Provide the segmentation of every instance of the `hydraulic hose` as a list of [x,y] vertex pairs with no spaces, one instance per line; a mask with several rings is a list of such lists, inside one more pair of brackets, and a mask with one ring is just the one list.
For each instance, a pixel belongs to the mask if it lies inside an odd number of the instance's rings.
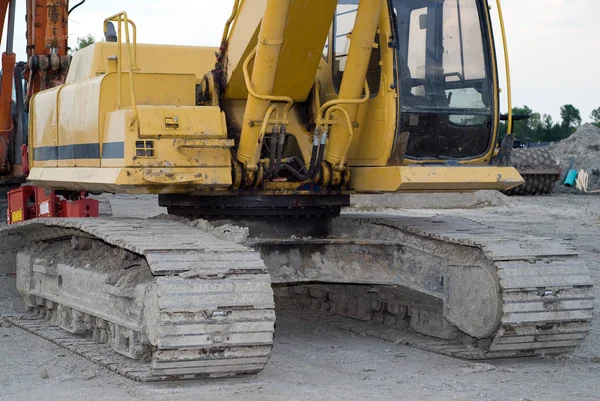
[[80,6],[84,4],[86,0],[83,0],[81,1],[77,4],[68,10],[68,15],[70,15],[72,11],[73,11]]
[[304,181],[313,177],[316,171],[317,167],[321,165],[324,159],[325,145],[327,141],[328,136],[326,131],[320,138],[316,131],[313,141],[313,145],[310,164],[307,172],[305,166],[299,171],[294,169],[289,165],[285,163],[282,167],[283,169],[292,173],[293,173],[293,177],[299,179],[300,181]]
[[279,134],[277,138],[276,164],[274,174],[275,177],[278,177],[279,173],[281,169],[282,163],[283,147],[284,147],[286,131],[286,126],[282,125],[280,128]]
[[270,157],[269,166],[267,172],[267,178],[272,178],[275,166],[275,162],[277,158],[276,154],[278,146],[277,147],[278,141],[278,135],[279,129],[277,125],[274,125],[272,132],[272,136],[270,146],[270,152],[269,159]]

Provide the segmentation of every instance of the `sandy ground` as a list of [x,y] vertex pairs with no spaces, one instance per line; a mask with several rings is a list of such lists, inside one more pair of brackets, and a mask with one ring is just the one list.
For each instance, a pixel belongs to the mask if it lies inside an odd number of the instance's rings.
[[[600,398],[600,319],[596,319],[593,331],[581,349],[569,357],[517,359],[472,363],[349,333],[317,323],[310,323],[295,317],[290,311],[279,311],[273,355],[264,371],[258,375],[236,379],[148,384],[133,382],[111,373],[42,339],[0,322],[0,401],[19,400],[156,400],[167,401],[184,400],[442,400],[596,400]],[[480,208],[442,210],[430,209],[391,210],[374,208],[373,213],[400,213],[412,215],[455,215],[501,226],[521,234],[532,234],[571,241],[581,252],[588,264],[596,285],[597,306],[600,310],[600,196],[560,196],[500,199],[499,206]],[[112,198],[111,204],[114,215],[129,215],[135,212],[137,217],[161,213],[153,198],[140,197],[133,200]]]

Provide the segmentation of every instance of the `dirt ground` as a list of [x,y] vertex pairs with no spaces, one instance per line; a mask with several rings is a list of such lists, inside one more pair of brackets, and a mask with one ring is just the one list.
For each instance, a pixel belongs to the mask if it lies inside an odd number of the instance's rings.
[[[209,399],[214,400],[431,400],[596,400],[600,398],[600,319],[596,318],[592,333],[578,351],[567,357],[500,360],[472,363],[341,331],[321,323],[309,323],[284,310],[279,312],[273,354],[264,371],[258,375],[236,379],[145,384],[133,382],[111,373],[42,339],[0,321],[0,401],[53,400],[77,401],[94,400],[159,400],[164,401]],[[481,207],[481,201],[462,209],[381,209],[369,204],[364,213],[383,213],[428,216],[440,214],[466,217],[512,230],[517,234],[531,234],[570,241],[578,248],[587,262],[596,286],[596,316],[600,305],[600,197],[560,195],[531,198],[508,198],[498,195],[498,202],[486,202],[495,206]],[[117,216],[131,215],[133,210],[138,218],[161,213],[153,197],[139,197],[127,200],[111,197],[112,213]]]

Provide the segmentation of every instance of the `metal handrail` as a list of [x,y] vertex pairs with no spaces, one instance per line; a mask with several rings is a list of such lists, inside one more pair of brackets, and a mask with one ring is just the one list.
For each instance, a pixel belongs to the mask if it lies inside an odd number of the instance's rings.
[[284,96],[264,95],[257,93],[255,89],[253,88],[249,72],[249,65],[256,55],[258,47],[257,45],[251,52],[246,59],[243,64],[243,73],[247,90],[251,96],[259,100],[263,100],[275,102],[285,102],[286,104],[283,111],[283,123],[287,125],[288,114],[292,107],[294,103],[292,97]]
[[[123,103],[122,84],[122,72],[123,68],[122,63],[122,24],[124,24],[125,30],[125,41],[129,58],[129,69],[128,71],[130,84],[129,86],[133,112],[133,118],[129,125],[131,130],[137,122],[139,124],[139,115],[135,96],[134,69],[139,69],[137,65],[137,30],[136,25],[133,21],[129,19],[126,12],[123,11],[104,20],[104,32],[107,33],[108,22],[117,22],[117,80],[118,92],[117,107],[120,111]],[[130,36],[129,25],[131,25],[133,33],[133,47],[130,41]]]
[[501,0],[496,0],[502,37],[504,53],[506,73],[507,87],[508,114],[507,131],[507,135],[512,134],[512,123],[513,119],[512,106],[512,90],[511,85],[510,66],[506,33],[506,31],[501,3]]

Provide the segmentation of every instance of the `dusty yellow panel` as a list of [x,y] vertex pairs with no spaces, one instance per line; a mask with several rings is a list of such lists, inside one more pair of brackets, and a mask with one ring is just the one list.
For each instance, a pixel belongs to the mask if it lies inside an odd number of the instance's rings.
[[95,78],[73,85],[65,85],[60,92],[58,102],[58,166],[81,166],[94,167],[100,165],[99,138],[99,111],[100,91],[102,78]]
[[[274,95],[282,95],[291,97],[297,101],[302,101],[307,98],[314,83],[316,73],[329,29],[331,25],[337,4],[337,0],[305,0],[291,2],[275,82]],[[252,49],[257,45],[259,28],[265,8],[265,1],[247,0],[242,2],[238,16],[231,30],[229,49],[229,82],[225,98],[230,99],[244,99],[248,95],[242,73],[242,64]]]
[[[115,150],[118,146],[122,153],[119,157],[114,157],[103,151],[102,167],[123,167],[127,166],[144,167],[222,167],[231,168],[231,154],[230,149],[233,145],[233,141],[226,138],[226,133],[222,124],[221,114],[218,108],[192,107],[175,108],[166,106],[160,107],[154,107],[142,106],[139,111],[141,112],[141,129],[139,137],[136,130],[129,129],[129,124],[133,115],[133,111],[128,109],[107,113],[106,118],[105,143],[103,148]],[[160,137],[156,135],[157,131],[148,116],[167,115],[174,113],[179,109],[183,114],[184,110],[192,121],[199,120],[211,116],[218,121],[212,121],[212,134],[219,134],[209,136],[200,130],[193,136],[188,133],[177,137],[173,135]],[[153,156],[137,156],[136,147],[138,142],[144,145],[145,150],[149,145],[153,150]],[[160,123],[164,120],[154,120]]]
[[230,168],[149,168],[145,169],[135,168],[94,168],[80,167],[46,168],[33,168],[28,179],[33,185],[42,186],[47,186],[58,189],[82,190],[119,193],[141,194],[148,193],[188,193],[210,189],[224,190],[231,185],[231,173]]
[[[395,132],[396,100],[393,91],[386,90],[389,86],[386,81],[381,83],[378,96],[370,101],[366,104],[359,107],[359,112],[357,118],[358,128],[354,130],[354,135],[348,156],[348,164],[351,166],[385,166],[390,156]],[[382,76],[382,82],[386,77]]]
[[247,93],[242,70],[243,63],[253,49],[257,44],[260,26],[264,13],[266,4],[266,0],[244,0],[240,4],[236,17],[231,27],[229,38],[227,59],[228,63],[227,70],[228,78],[228,85],[225,96],[228,99],[246,99]]
[[308,96],[313,85],[327,36],[336,10],[337,0],[305,0],[291,2],[285,33],[284,43],[281,52],[275,84],[274,94],[288,96],[298,101],[305,100]]
[[77,190],[85,190],[103,192],[121,192],[116,184],[121,170],[116,168],[99,168],[77,167],[49,168],[37,167],[31,170],[27,180],[37,186],[48,186],[54,188]]
[[142,106],[138,108],[140,118],[140,133],[141,137],[180,137],[215,138],[226,138],[227,134],[226,129],[223,125],[223,117],[220,108],[207,106],[201,107],[187,106],[183,107],[169,106],[154,107]]
[[32,98],[30,106],[29,139],[31,166],[57,166],[57,144],[57,114],[56,112],[58,95],[62,87],[57,87],[38,93]]
[[[81,81],[90,78],[103,74],[97,73],[100,68],[104,68],[103,52],[102,48],[105,44],[104,42],[93,44],[73,53],[67,76],[66,83],[69,84]],[[106,69],[102,72],[105,73]]]
[[[137,105],[152,105],[191,106],[195,105],[195,83],[194,76],[190,74],[169,74],[139,73],[134,75],[134,80],[136,101]],[[108,101],[107,105],[112,107],[111,111],[116,109],[117,93],[117,73],[111,73],[104,76],[102,87],[102,92],[103,100]],[[123,100],[122,107],[127,107],[132,105],[130,92],[129,79],[129,75],[123,72],[122,77],[122,90]]]
[[[392,34],[388,9],[385,5],[381,15],[379,25],[379,47],[378,52],[381,59],[380,67],[381,75],[377,96],[359,108],[357,119],[358,127],[355,131],[352,145],[349,152],[348,163],[352,166],[386,166],[393,147],[397,121],[397,94],[393,86],[395,82],[394,75],[394,66],[395,58],[394,49],[388,46],[388,41]],[[327,72],[331,75],[332,67],[328,65]],[[333,85],[329,84],[325,87],[333,91]],[[374,65],[369,68],[374,69]]]
[[401,167],[362,167],[352,168],[351,188],[358,192],[430,192],[443,191],[448,192],[470,190],[482,190],[487,189],[506,190],[521,184],[525,182],[514,167],[472,166],[449,167],[427,166],[403,166]]
[[[211,47],[181,46],[169,45],[137,44],[137,64],[140,69],[135,72],[150,73],[173,73],[194,74],[196,82],[200,82],[205,74],[213,69],[216,61],[215,54],[219,48]],[[67,84],[104,74],[108,72],[108,58],[117,55],[117,43],[99,42],[74,53],[67,79]],[[122,54],[124,71],[129,71],[129,60],[125,45]]]

